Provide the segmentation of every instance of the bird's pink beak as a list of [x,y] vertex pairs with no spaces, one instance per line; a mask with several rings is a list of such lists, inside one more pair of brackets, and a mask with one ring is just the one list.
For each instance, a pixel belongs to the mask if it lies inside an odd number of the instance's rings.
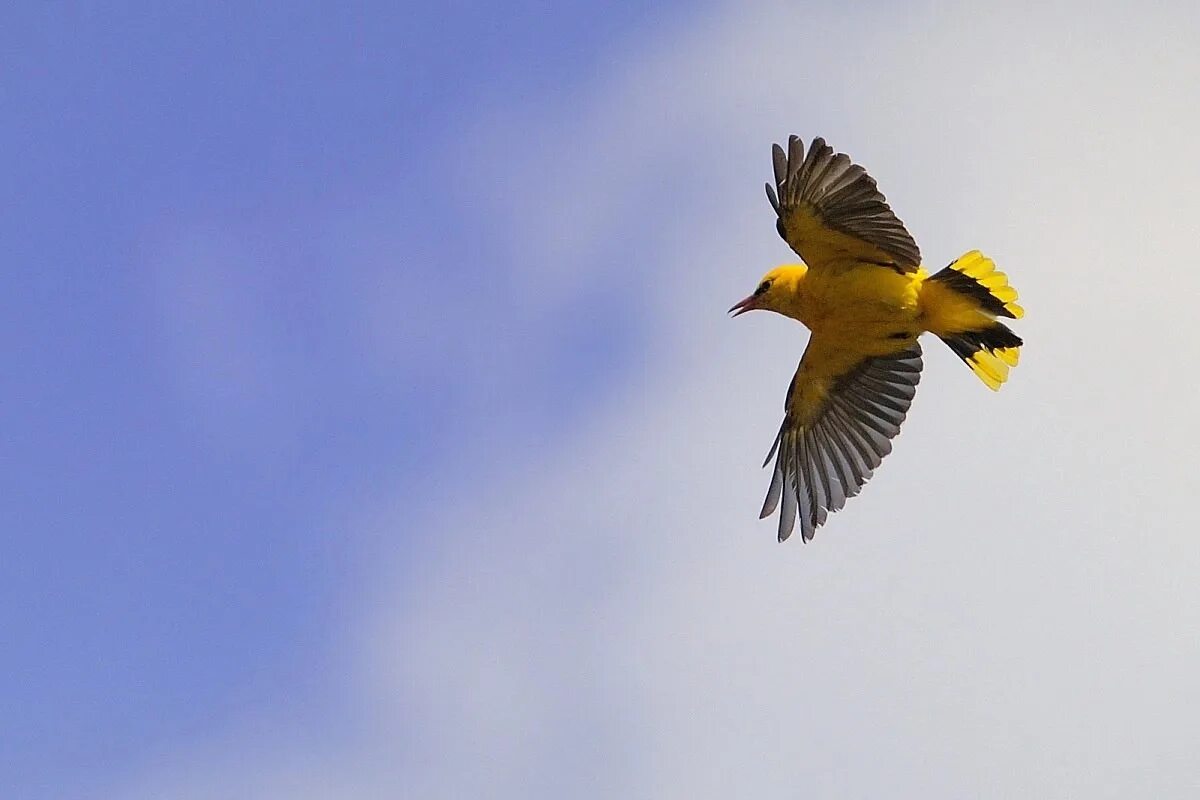
[[734,317],[751,310],[754,310],[759,307],[755,304],[756,297],[753,295],[747,297],[735,304],[729,309],[729,313]]

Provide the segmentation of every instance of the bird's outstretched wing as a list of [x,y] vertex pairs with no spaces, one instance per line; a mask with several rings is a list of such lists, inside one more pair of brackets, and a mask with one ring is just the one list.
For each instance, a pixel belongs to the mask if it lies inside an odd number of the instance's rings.
[[841,509],[848,498],[856,495],[891,449],[891,440],[897,435],[914,396],[923,364],[920,345],[914,341],[891,355],[855,356],[837,348],[837,343],[814,334],[788,390],[783,423],[764,466],[775,458],[773,477],[760,517],[768,517],[781,504],[778,534],[780,542],[790,537],[798,514],[803,540],[810,540],[829,513]]
[[778,144],[773,146],[774,188],[769,182],[766,187],[768,197],[778,216],[777,231],[810,268],[835,269],[864,263],[881,265],[905,273],[916,271],[920,264],[920,251],[911,236],[878,190],[875,180],[845,154],[835,154],[822,138],[813,139],[806,156],[802,140],[791,135],[786,153]]

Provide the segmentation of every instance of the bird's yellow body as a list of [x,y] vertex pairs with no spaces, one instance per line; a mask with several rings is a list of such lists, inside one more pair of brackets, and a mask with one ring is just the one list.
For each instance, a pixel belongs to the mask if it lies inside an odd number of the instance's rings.
[[[813,353],[804,365],[808,378],[838,377],[867,357],[890,355],[902,351],[925,331],[943,338],[992,326],[996,320],[977,300],[954,291],[938,281],[929,281],[930,274],[923,268],[905,274],[871,265],[848,264],[838,270],[810,270],[803,264],[783,264],[763,277],[772,283],[773,304],[763,306],[803,323],[812,333],[814,338],[831,342]],[[967,362],[990,388],[997,389],[1007,378],[1007,367],[1017,365],[1017,348],[1001,348],[996,355],[997,364],[985,354],[978,355],[978,363]],[[1024,311],[1014,303],[1017,294],[1008,287],[1005,275],[994,271],[992,262],[973,250],[954,264],[981,267],[994,277],[992,292],[1001,291],[1014,318],[1022,316]]]
[[861,267],[835,271],[810,271],[804,264],[786,264],[767,274],[778,282],[774,290],[778,295],[778,308],[773,309],[802,323],[814,333],[835,332],[866,340],[876,338],[887,340],[893,332],[914,332],[920,312],[919,306],[920,286],[926,276],[922,273],[902,274],[873,267]]
[[889,451],[914,395],[922,364],[919,337],[929,331],[943,340],[991,389],[998,389],[1016,364],[1022,340],[996,318],[1024,316],[1006,276],[979,251],[970,251],[934,275],[922,268],[918,248],[864,170],[817,138],[806,156],[802,144],[792,136],[787,153],[775,147],[775,188],[768,184],[767,193],[779,217],[776,229],[805,262],[777,267],[765,275],[754,293],[730,310],[768,309],[799,321],[811,331],[810,341],[787,393],[784,422],[769,458],[779,455],[762,516],[772,513],[782,499],[779,536],[786,539],[799,512],[804,540],[851,496],[855,495]]

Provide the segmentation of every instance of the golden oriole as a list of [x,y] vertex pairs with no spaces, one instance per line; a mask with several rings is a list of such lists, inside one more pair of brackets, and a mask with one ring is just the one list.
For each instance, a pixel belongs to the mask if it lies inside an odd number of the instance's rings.
[[778,217],[776,230],[805,263],[781,265],[766,274],[752,294],[729,309],[733,316],[755,309],[774,311],[803,323],[811,337],[786,394],[783,423],[763,467],[775,459],[773,477],[759,518],[765,518],[780,506],[778,539],[787,540],[798,517],[804,541],[866,483],[888,452],[914,397],[923,364],[918,336],[928,331],[941,338],[992,390],[998,389],[1017,362],[1022,340],[996,317],[1021,318],[1024,313],[1004,273],[979,251],[969,252],[931,276],[922,267],[918,247],[865,170],[817,137],[806,154],[801,139],[791,136],[786,153],[778,144],[773,147],[774,185],[767,183],[767,195]]

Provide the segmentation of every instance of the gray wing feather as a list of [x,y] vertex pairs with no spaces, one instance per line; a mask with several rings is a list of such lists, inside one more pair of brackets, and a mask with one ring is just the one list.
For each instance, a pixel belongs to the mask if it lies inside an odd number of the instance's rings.
[[[901,221],[896,216],[877,187],[876,181],[845,154],[835,154],[822,138],[814,138],[806,154],[803,142],[793,135],[789,139],[787,151],[777,144],[772,149],[775,190],[768,186],[768,195],[780,221],[780,233],[788,242],[787,228],[793,213],[808,205],[830,229],[865,242],[881,250],[891,260],[884,263],[905,272],[915,271],[920,265],[920,251]],[[806,255],[796,248],[802,258]]]
[[780,508],[778,539],[783,542],[792,534],[798,517],[803,541],[811,540],[830,513],[840,510],[848,498],[856,496],[889,451],[914,397],[923,365],[920,344],[915,342],[897,355],[869,358],[836,382],[819,417],[805,429],[786,416],[766,462],[775,459],[772,480],[760,515],[765,518]]

